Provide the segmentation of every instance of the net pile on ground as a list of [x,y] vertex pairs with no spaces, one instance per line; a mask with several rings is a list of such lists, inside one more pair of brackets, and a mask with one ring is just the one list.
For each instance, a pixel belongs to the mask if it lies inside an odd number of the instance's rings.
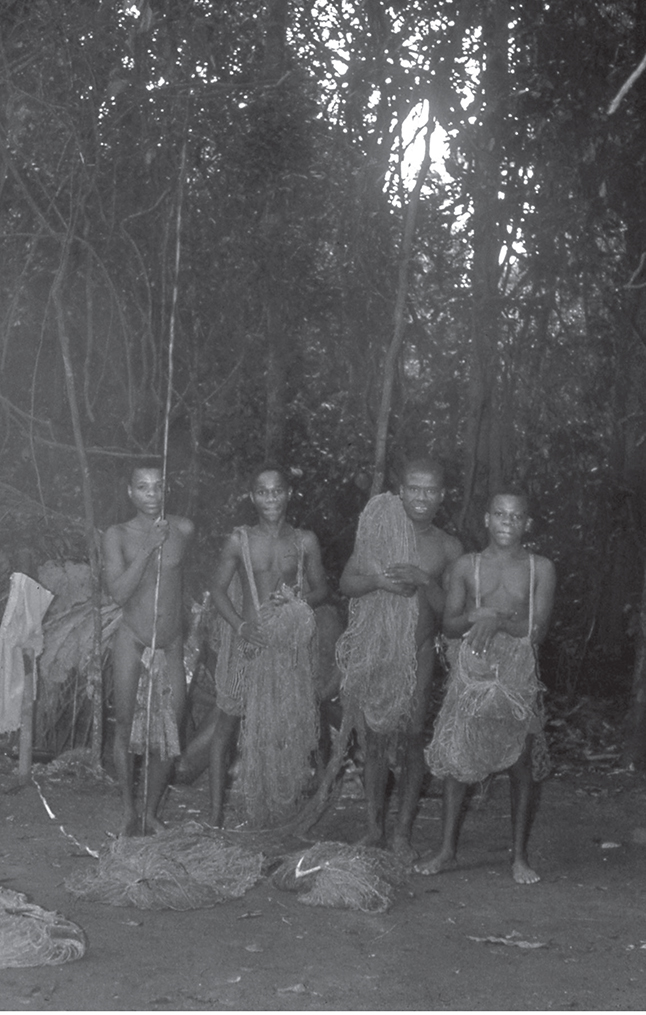
[[0,968],[57,965],[81,958],[85,953],[87,942],[83,930],[76,924],[55,913],[28,902],[25,895],[5,888],[0,888]]
[[287,857],[273,875],[272,882],[278,889],[298,892],[298,900],[302,904],[354,909],[372,913],[386,912],[394,900],[396,889],[407,882],[406,868],[395,856],[380,849],[357,845],[350,845],[333,842],[321,842],[306,851],[293,854]]
[[176,829],[168,830],[152,837],[138,838],[119,838],[103,853],[95,869],[70,876],[65,882],[66,889],[77,898],[118,906],[131,906],[142,909],[164,909],[185,910],[210,907],[230,899],[240,897],[260,879],[263,854],[232,845],[218,833],[206,830],[196,822],[189,822]]

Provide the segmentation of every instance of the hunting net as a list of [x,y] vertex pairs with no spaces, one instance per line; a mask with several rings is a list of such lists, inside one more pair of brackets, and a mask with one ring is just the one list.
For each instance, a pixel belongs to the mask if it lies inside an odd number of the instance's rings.
[[58,965],[81,958],[85,952],[87,944],[85,934],[79,926],[56,913],[43,909],[37,905],[29,903],[25,895],[3,887],[0,890],[0,968]]
[[321,842],[304,852],[295,853],[287,857],[273,875],[272,882],[278,889],[298,892],[298,901],[304,904],[340,908],[348,908],[371,913],[385,912],[394,900],[396,889],[407,882],[406,868],[395,856],[380,849],[357,845],[348,845],[335,842]]
[[[369,727],[377,733],[393,733],[408,717],[416,682],[416,654],[415,633],[418,616],[417,596],[409,598],[377,590],[350,601],[350,624],[337,643],[337,661],[343,676],[343,686],[346,696],[356,701]],[[360,516],[354,550],[354,565],[358,574],[376,574],[395,564],[419,564],[413,526],[399,498],[389,492],[372,497]]]
[[162,832],[152,837],[136,838],[120,837],[103,853],[94,869],[77,873],[66,879],[65,887],[74,897],[116,906],[130,906],[142,909],[161,909],[186,910],[211,907],[229,899],[240,897],[260,879],[264,854],[230,844],[222,834],[206,829],[196,822],[188,822],[178,828]]

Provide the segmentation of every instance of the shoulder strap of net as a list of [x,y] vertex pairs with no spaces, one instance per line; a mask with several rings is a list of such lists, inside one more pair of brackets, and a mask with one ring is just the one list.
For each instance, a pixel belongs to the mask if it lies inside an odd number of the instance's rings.
[[246,526],[240,526],[235,530],[238,534],[241,542],[243,561],[251,593],[252,599],[256,613],[260,608],[260,603],[251,562],[247,528]]
[[528,633],[531,638],[533,628],[534,618],[535,568],[535,559],[534,554],[530,553],[529,555],[530,571],[529,605],[529,629]]
[[472,554],[472,558],[474,570],[475,592],[475,607],[480,609],[481,601],[480,574],[481,555],[479,554]]
[[298,555],[297,586],[300,596],[303,592],[304,566],[304,542],[302,532],[300,529],[295,529],[295,536]]

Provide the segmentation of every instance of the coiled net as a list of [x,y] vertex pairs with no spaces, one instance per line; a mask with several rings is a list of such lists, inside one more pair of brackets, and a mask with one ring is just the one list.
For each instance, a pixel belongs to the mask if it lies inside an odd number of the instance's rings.
[[56,913],[43,909],[37,905],[29,903],[25,895],[5,888],[0,888],[0,968],[58,965],[81,958],[85,952],[87,943],[84,931],[79,926]]
[[433,738],[425,753],[427,764],[437,778],[449,775],[465,783],[481,781],[491,774],[507,769],[519,759],[529,733],[540,733],[542,729],[539,701],[540,684],[537,676],[534,649],[528,638],[513,638],[502,631],[495,635],[485,660],[475,655],[466,641],[450,641],[447,655],[450,666],[449,682],[445,698],[436,721]]
[[279,605],[268,601],[260,607],[259,618],[269,640],[267,646],[245,662],[245,708],[240,737],[241,779],[247,818],[251,827],[266,827],[284,822],[291,816],[311,777],[311,757],[318,744],[318,710],[314,687],[316,632],[314,613],[306,603],[294,596],[290,601]]
[[[417,595],[409,598],[377,590],[351,600],[349,625],[337,643],[337,663],[343,675],[343,688],[346,696],[355,701],[362,713],[368,726],[376,733],[392,733],[403,725],[408,717],[416,684],[416,653],[415,634],[418,617]],[[381,572],[395,564],[419,564],[414,529],[398,496],[388,493],[373,496],[364,509],[359,520],[353,556],[357,574],[373,574]]]
[[131,906],[142,909],[161,909],[186,910],[211,907],[228,899],[240,897],[260,879],[263,855],[229,843],[221,834],[204,828],[196,822],[188,822],[178,828],[162,832],[152,837],[140,838],[118,838],[101,856],[95,868],[67,877],[65,888],[75,897],[116,906]]
[[287,856],[272,878],[272,883],[279,889],[298,892],[298,901],[304,904],[353,909],[371,913],[385,912],[393,902],[396,889],[407,882],[407,874],[404,865],[392,854],[380,849],[357,845],[350,845],[333,842],[321,842],[304,852],[297,853]]

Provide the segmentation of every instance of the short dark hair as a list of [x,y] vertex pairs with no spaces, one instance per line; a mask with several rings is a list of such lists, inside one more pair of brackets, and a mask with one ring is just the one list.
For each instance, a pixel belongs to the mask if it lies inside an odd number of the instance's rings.
[[443,464],[438,460],[429,455],[416,455],[413,457],[407,458],[403,458],[397,471],[400,484],[403,484],[408,475],[412,472],[416,471],[429,473],[439,479],[444,486],[445,480],[445,470]]
[[278,474],[285,485],[288,489],[291,485],[289,478],[288,471],[280,464],[273,462],[266,462],[259,465],[249,473],[248,484],[249,491],[251,492],[261,474],[268,472],[273,472]]
[[151,470],[158,470],[163,476],[163,461],[160,457],[152,456],[147,456],[139,459],[131,460],[127,463],[125,471],[128,485],[132,485],[133,478],[136,471]]
[[494,499],[499,496],[509,496],[514,497],[524,502],[524,506],[528,516],[530,512],[530,498],[528,492],[524,489],[518,486],[512,485],[502,485],[492,492],[487,502],[486,512],[490,513]]

